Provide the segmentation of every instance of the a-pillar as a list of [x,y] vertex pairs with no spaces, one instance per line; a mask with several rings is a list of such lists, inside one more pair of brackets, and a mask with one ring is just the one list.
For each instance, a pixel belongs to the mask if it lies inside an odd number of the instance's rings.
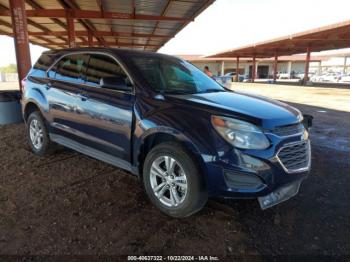
[[253,58],[252,67],[252,73],[251,71],[252,75],[252,82],[254,82],[256,77],[256,57],[254,54]]
[[305,63],[304,78],[303,83],[306,84],[309,79],[309,71],[310,61],[311,49],[309,45],[307,48],[306,60]]
[[67,20],[68,30],[68,44],[70,48],[72,48],[76,47],[75,34],[75,30],[74,19],[71,17],[69,16],[65,19]]
[[236,82],[239,82],[239,64],[240,60],[239,62],[240,59],[238,55],[236,58]]
[[14,40],[15,49],[18,75],[20,89],[21,93],[23,89],[22,80],[25,78],[31,67],[31,62],[29,42],[27,27],[27,20],[25,8],[25,4],[24,0],[10,0],[9,2],[10,4],[11,16],[13,28]]
[[278,62],[278,55],[276,51],[275,54],[274,59],[273,74],[273,82],[275,83],[277,79]]

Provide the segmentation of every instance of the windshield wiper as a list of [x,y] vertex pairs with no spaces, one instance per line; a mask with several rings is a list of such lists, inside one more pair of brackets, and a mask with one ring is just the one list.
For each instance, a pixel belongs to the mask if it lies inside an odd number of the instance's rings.
[[173,91],[168,90],[167,91],[163,91],[164,94],[193,94],[197,93],[197,92],[182,90],[171,90]]
[[207,89],[200,92],[200,93],[204,93],[217,92],[225,92],[225,90],[221,89],[217,89],[213,88],[211,89]]

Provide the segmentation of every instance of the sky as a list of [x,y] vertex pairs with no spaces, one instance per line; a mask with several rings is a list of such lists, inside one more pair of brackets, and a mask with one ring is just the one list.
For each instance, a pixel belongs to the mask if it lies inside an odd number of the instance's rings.
[[[238,47],[246,45],[319,27],[346,20],[350,20],[350,0],[292,0],[288,1],[276,0],[217,0],[191,23],[159,50],[160,52],[170,54],[212,54],[224,50]],[[14,50],[13,39],[5,36],[0,36],[0,67],[12,63],[16,63]],[[32,60],[34,63],[45,49],[37,46],[31,45],[31,52]]]

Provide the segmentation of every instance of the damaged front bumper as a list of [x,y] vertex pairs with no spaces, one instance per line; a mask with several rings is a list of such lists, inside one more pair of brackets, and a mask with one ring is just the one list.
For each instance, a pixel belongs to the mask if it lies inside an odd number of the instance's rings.
[[258,197],[258,201],[260,205],[261,209],[265,210],[266,209],[283,202],[295,196],[298,193],[302,180],[283,186],[279,188],[267,195],[262,197]]

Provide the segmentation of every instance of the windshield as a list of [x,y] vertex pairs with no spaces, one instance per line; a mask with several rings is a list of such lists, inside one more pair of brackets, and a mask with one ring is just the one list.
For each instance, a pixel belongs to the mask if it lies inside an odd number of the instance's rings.
[[137,54],[137,56],[132,56],[130,60],[139,71],[143,77],[153,90],[160,92],[177,94],[192,93],[197,93],[216,92],[225,91],[225,89],[214,80],[209,77],[196,67],[189,63],[176,58],[168,57],[161,57]]

